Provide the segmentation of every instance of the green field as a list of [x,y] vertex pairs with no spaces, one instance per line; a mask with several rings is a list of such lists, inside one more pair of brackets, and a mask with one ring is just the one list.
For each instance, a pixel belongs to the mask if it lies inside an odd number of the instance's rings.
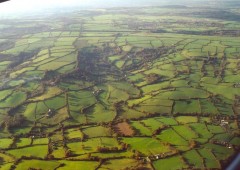
[[[240,101],[240,46],[240,22],[239,3],[222,1],[217,4],[212,0],[208,2],[186,1],[187,6],[181,5],[160,6],[156,5],[147,5],[143,0],[138,2],[132,2],[131,8],[120,7],[110,8],[78,8],[55,11],[50,10],[43,15],[19,16],[0,16],[0,144],[0,169],[7,170],[26,170],[30,169],[55,170],[81,169],[86,170],[97,169],[101,170],[136,169],[154,170],[205,169],[225,169],[239,151],[240,141],[239,125]],[[111,1],[105,4],[111,6]],[[134,4],[140,6],[136,8]]]

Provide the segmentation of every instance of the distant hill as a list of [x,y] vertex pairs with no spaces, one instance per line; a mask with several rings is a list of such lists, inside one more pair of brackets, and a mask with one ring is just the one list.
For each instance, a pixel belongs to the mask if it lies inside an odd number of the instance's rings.
[[69,0],[67,4],[66,1],[50,0],[35,1],[27,0],[22,0],[20,1],[16,0],[12,0],[7,2],[0,4],[0,12],[1,10],[0,16],[6,14],[11,13],[18,14],[15,16],[19,16],[22,14],[27,13],[31,13],[31,15],[34,13],[47,13],[43,10],[52,11],[55,9],[59,10],[60,9],[65,10],[69,8],[72,10],[72,8],[82,9],[97,8],[130,7],[144,7],[155,6],[167,8],[178,8],[195,7],[199,8],[203,7],[220,8],[234,8],[238,9],[240,6],[240,0],[170,0],[172,1],[166,0],[130,0],[132,1],[126,0],[105,0],[105,4],[103,0],[86,0],[82,1],[74,0]]

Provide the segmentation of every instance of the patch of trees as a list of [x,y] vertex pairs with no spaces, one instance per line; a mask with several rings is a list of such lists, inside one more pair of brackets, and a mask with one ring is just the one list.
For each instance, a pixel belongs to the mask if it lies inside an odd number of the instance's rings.
[[10,64],[9,64],[8,68],[11,69],[19,65],[24,62],[24,61],[29,59],[33,57],[35,54],[36,53],[33,53],[21,52],[18,56],[14,58],[14,61]]
[[26,119],[21,115],[17,115],[11,116],[8,115],[4,117],[3,120],[0,125],[1,127],[6,129],[8,130],[12,128],[22,126],[25,120],[26,122]]
[[[56,79],[57,75],[58,77],[58,72],[57,72],[53,70],[49,70],[45,71],[43,80],[48,81],[52,81],[52,79]],[[52,82],[47,82],[47,84],[50,84]]]
[[223,10],[213,10],[211,11],[200,11],[191,13],[192,16],[196,16],[198,17],[200,16],[206,18],[211,18],[224,20],[233,21],[240,21],[240,16],[239,14],[235,14],[235,13]]
[[97,149],[98,152],[105,153],[114,152],[119,151],[118,147],[102,147],[98,146]]
[[116,147],[112,147],[100,146],[97,147],[97,151],[103,153],[105,153],[118,152],[127,150],[128,146],[129,145],[125,143],[121,143],[121,147],[120,148]]
[[123,106],[125,103],[124,101],[120,101],[118,102],[113,104],[113,105],[115,109],[118,114],[124,111]]
[[[9,41],[6,42],[5,40],[4,42],[0,43],[0,51],[4,51],[10,49],[10,48],[14,48],[14,43]],[[1,60],[3,54],[1,54],[0,57],[0,62]]]
[[152,134],[152,136],[155,136],[161,133],[161,131],[168,128],[170,126],[164,125],[155,130]]
[[149,84],[153,84],[159,81],[159,79],[160,81],[162,77],[155,73],[149,73],[151,74],[147,74],[145,77],[148,83]]
[[163,29],[158,29],[151,32],[155,33],[168,33],[168,31]]

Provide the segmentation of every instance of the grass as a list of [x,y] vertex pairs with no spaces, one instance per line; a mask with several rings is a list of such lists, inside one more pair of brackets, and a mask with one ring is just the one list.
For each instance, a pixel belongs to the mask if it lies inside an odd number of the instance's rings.
[[5,149],[7,148],[12,144],[13,140],[12,139],[8,139],[6,138],[4,139],[0,139],[0,148]]
[[152,132],[156,130],[161,127],[163,127],[163,123],[162,123],[158,121],[154,118],[151,118],[143,120],[140,122],[144,123],[145,126],[152,130]]
[[48,108],[55,110],[57,110],[65,106],[66,104],[65,97],[63,96],[57,96],[59,97],[55,97],[51,99],[45,100],[44,102]]
[[129,159],[125,158],[126,159],[122,159],[110,160],[106,161],[101,167],[101,169],[124,169],[133,168],[137,166],[138,164],[138,162],[137,161],[133,159]]
[[38,54],[38,56],[42,56],[43,55],[48,54],[48,49],[42,49]]
[[97,137],[110,136],[110,129],[100,126],[95,126],[97,127],[91,127],[82,129],[83,133],[85,134],[90,138]]
[[172,128],[180,135],[186,140],[188,141],[194,139],[198,137],[198,135],[190,128],[186,125],[180,125],[178,126],[173,126]]
[[52,154],[54,157],[55,158],[64,158],[65,156],[65,149],[62,147],[57,147],[57,149],[54,149],[52,153]]
[[126,92],[132,97],[136,97],[140,95],[140,91],[132,85],[127,82],[122,82],[122,81],[120,82],[114,82],[110,84],[113,86],[113,87]]
[[[205,87],[208,91],[213,93],[214,94],[219,94],[227,98],[228,99],[229,99],[233,100],[235,96],[236,95],[240,93],[240,88],[233,88],[231,84],[230,85],[228,84],[218,84],[218,86],[217,86],[210,84],[201,84],[204,85],[204,89]],[[224,92],[228,91],[228,93],[226,93]]]
[[130,109],[127,107],[125,107],[123,112],[122,112],[118,115],[120,118],[127,119],[131,119],[135,118],[136,119],[137,118],[144,117],[146,114],[142,112],[138,111],[134,109]]
[[224,81],[228,83],[238,83],[238,75],[227,75],[229,76],[224,76]]
[[159,137],[160,141],[169,143],[173,145],[186,146],[188,146],[188,142],[180,136],[173,130],[171,129],[166,129],[168,130],[164,130],[158,135],[157,136],[158,139]]
[[1,72],[7,69],[8,66],[6,65],[0,65],[0,70]]
[[141,135],[147,136],[151,136],[152,135],[152,131],[141,123],[142,122],[136,121],[132,121],[131,124],[132,127],[137,130],[140,134]]
[[127,52],[131,51],[132,47],[133,46],[127,45],[125,46],[123,46],[122,49],[123,51]]
[[212,160],[216,159],[214,155],[211,151],[211,149],[203,148],[201,149],[198,150],[198,151],[201,156],[202,157],[206,159]]
[[[14,161],[14,158],[6,154],[2,153],[0,153],[1,163],[1,164],[4,163],[4,164],[9,163]],[[1,165],[0,167],[1,169]]]
[[165,169],[174,170],[183,169],[188,167],[181,159],[179,156],[175,156],[173,157],[172,157],[164,159],[158,160],[153,162],[153,167],[156,169]]
[[184,80],[176,80],[172,82],[171,83],[171,87],[187,87],[188,85],[188,81]]
[[[199,89],[189,88],[178,88],[174,91],[172,90],[166,91],[158,91],[160,92],[158,96],[158,98],[164,99],[179,100],[181,99],[184,100],[195,98],[207,98],[208,96],[207,92],[204,91]],[[170,86],[166,85],[165,88]]]
[[17,147],[23,147],[29,145],[30,145],[31,141],[31,139],[29,138],[20,138],[18,144],[17,142]]
[[[212,122],[212,116],[235,116],[240,110],[237,104],[237,97],[240,93],[240,88],[235,88],[234,84],[239,83],[239,38],[227,31],[240,29],[238,22],[222,21],[213,18],[209,19],[189,17],[191,13],[200,12],[192,7],[188,16],[183,16],[183,10],[178,8],[166,8],[151,7],[136,10],[132,8],[126,12],[122,9],[103,10],[99,9],[91,11],[92,15],[85,11],[77,12],[69,16],[69,22],[65,23],[66,18],[55,17],[56,22],[46,21],[42,18],[38,18],[36,22],[29,24],[24,21],[5,24],[0,25],[3,37],[0,41],[1,60],[0,65],[1,78],[0,103],[0,118],[3,122],[6,115],[22,114],[26,120],[23,125],[8,129],[4,126],[0,127],[1,169],[102,169],[222,169],[220,162],[224,162],[237,151],[235,146],[231,149],[224,146],[211,144],[211,140],[227,141],[239,147],[240,140],[238,136],[233,136],[221,127]],[[152,162],[144,165],[139,161],[132,158],[137,151],[147,156],[177,150],[181,153]],[[98,147],[113,147],[122,148],[118,140],[130,145],[126,151],[121,152],[99,153]],[[50,161],[42,160],[47,154],[48,135],[56,144],[52,153],[55,158]],[[39,160],[34,159],[28,160],[24,159],[17,163],[11,168],[12,162],[23,156],[37,156]],[[238,133],[239,128],[237,122],[229,121],[231,134]],[[33,133],[42,133],[43,138],[34,137],[33,145],[29,146],[31,139],[26,137]],[[67,160],[63,140],[66,139],[66,147],[70,149],[74,155]],[[155,82],[149,82],[149,76],[153,72],[161,77]],[[44,23],[52,32],[41,31],[41,25],[37,22]],[[24,30],[32,30],[36,27],[38,33],[26,34]],[[49,109],[53,109],[53,114],[50,118],[45,116]],[[94,96],[93,91],[100,88],[104,91]],[[192,141],[197,141],[197,147],[191,148]],[[17,29],[13,35],[7,28]],[[63,135],[61,131],[60,122],[64,124]],[[91,161],[95,156],[99,157],[100,161]],[[12,136],[20,137],[13,143]],[[91,54],[82,56],[88,49]],[[57,86],[50,86],[50,82],[55,82]],[[35,95],[43,89],[44,93]],[[65,166],[57,168],[62,162]],[[212,35],[200,35],[207,32]],[[240,10],[232,10],[232,14]],[[173,16],[163,16],[169,13]],[[158,129],[157,135],[152,135]],[[150,50],[157,50],[151,54]],[[13,144],[13,148],[8,147]]]
[[[206,83],[212,84],[216,84],[217,85],[219,81],[219,79],[218,78],[210,77],[203,77],[203,79],[202,77],[200,81]],[[213,70],[209,71],[212,72],[213,72]]]
[[0,91],[0,102],[2,100],[11,94],[12,94],[13,91],[11,90],[2,90],[4,91]]
[[226,131],[220,126],[212,125],[207,125],[209,131],[214,134],[223,133]]
[[210,95],[205,91],[200,89],[194,88],[177,88],[177,91],[184,92],[188,98],[206,98]]
[[70,92],[68,96],[69,96],[68,100],[70,109],[71,111],[80,112],[83,108],[88,107],[94,104],[95,104],[96,100],[92,93],[89,91],[73,91],[75,92]]
[[229,156],[233,154],[233,150],[228,148],[224,146],[217,145],[208,143],[208,144],[205,145],[206,150],[207,149],[211,149],[213,153],[218,160],[224,160],[228,158]]
[[110,108],[108,109],[106,109],[103,105],[97,104],[96,103],[91,111],[92,112],[87,113],[86,116],[89,122],[98,122],[96,123],[107,122],[112,121],[116,116],[116,112]]
[[214,136],[214,140],[215,139],[219,141],[221,141],[230,142],[233,136],[231,134],[227,134],[223,133],[225,134],[218,134]]
[[15,133],[16,135],[25,134],[31,131],[31,126],[28,126],[24,125],[20,128],[15,128],[11,129],[11,133]]
[[176,120],[173,118],[161,117],[157,117],[159,118],[155,118],[156,120],[166,125],[177,125],[178,124]]
[[50,62],[56,60],[55,58],[51,58],[49,54],[45,54],[47,55],[43,55],[39,57],[37,57],[37,58],[33,60],[33,62],[32,66],[38,67],[45,64]]
[[141,103],[141,105],[148,106],[163,106],[172,107],[173,103],[173,101],[171,100],[166,100],[153,97],[150,99],[146,100]]
[[223,105],[220,103],[216,103],[215,105],[217,109],[218,109],[221,114],[222,112],[222,115],[230,115],[228,116],[233,115],[234,115],[233,109],[232,108],[232,104],[227,104]]
[[174,76],[174,71],[170,70],[159,69],[155,67],[153,68],[148,70],[144,72],[144,74],[148,74],[153,73],[158,74],[160,76],[164,77],[173,78]]
[[204,113],[213,114],[218,114],[219,113],[217,109],[211,101],[205,99],[201,99],[200,102],[201,107],[201,111],[204,115]]
[[33,142],[34,145],[44,145],[48,144],[48,138],[36,138],[38,139],[34,139]]
[[32,98],[28,101],[34,101],[32,102],[37,101],[42,101],[56,96],[62,93],[62,90],[57,87],[48,87],[44,93],[44,94],[38,97]]
[[152,44],[155,48],[160,47],[163,45],[161,41],[157,40],[158,41],[151,41]]
[[146,95],[138,99],[132,99],[128,100],[128,106],[131,107],[135,105],[137,105],[145,101],[146,100],[150,99],[151,98],[153,97],[150,95]]
[[83,138],[83,133],[78,129],[69,129],[65,132],[67,133],[67,137],[68,139],[72,139],[76,138],[81,139]]
[[59,131],[57,132],[55,132],[51,137],[52,141],[62,141],[63,140],[63,136],[61,132]]
[[71,170],[78,169],[85,170],[96,169],[96,168],[99,164],[98,162],[90,161],[69,161],[65,160],[67,161],[61,160],[63,161],[58,161],[58,163],[64,164],[64,166],[57,169],[60,170],[66,170],[73,169]]
[[21,162],[17,165],[16,170],[20,170],[34,168],[34,169],[38,168],[46,170],[51,170],[57,168],[60,164],[59,162],[53,161],[46,161],[38,160],[34,160],[28,161],[30,160],[25,160]]
[[163,106],[159,106],[161,105],[157,106],[152,105],[154,106],[140,105],[136,107],[135,108],[135,109],[142,112],[154,114],[155,113],[170,114],[172,109],[171,107]]
[[68,73],[74,70],[76,66],[76,64],[74,63],[72,64],[71,64],[64,66],[56,71],[59,71],[57,72],[63,74],[64,73]]
[[10,80],[12,81],[8,82],[8,85],[12,87],[15,87],[21,85],[25,83],[25,80]]
[[179,116],[175,118],[177,122],[181,123],[181,124],[196,123],[197,123],[198,119],[197,117],[193,116]]
[[103,159],[104,158],[115,158],[123,156],[124,157],[129,157],[133,156],[133,153],[129,151],[125,151],[127,152],[122,152],[108,153],[93,153],[90,155],[95,156],[96,156]]
[[43,70],[41,71],[50,70],[55,70],[67,65],[71,63],[67,62],[59,62],[51,61],[53,62],[49,62],[38,67],[38,70]]
[[47,154],[47,147],[48,149],[47,145],[38,145],[40,146],[35,146],[27,147],[19,149],[13,149],[8,151],[7,153],[8,153],[16,157],[17,158],[19,158],[23,156],[31,157],[32,156],[40,158],[44,158]]
[[44,76],[44,72],[43,71],[39,71],[37,70],[35,71],[25,72],[24,75],[25,77],[30,78],[35,77],[33,76],[40,78],[42,78]]
[[12,163],[8,163],[6,164],[0,165],[1,170],[8,170],[13,166],[11,165],[15,165]]
[[240,144],[240,137],[235,137],[229,142],[232,143],[234,145],[235,145],[239,146]]
[[2,52],[0,53],[7,54],[11,54],[16,56],[20,54],[20,52],[24,51],[28,46],[29,45],[20,45],[22,46],[15,47]]
[[60,62],[69,61],[67,62],[71,61],[75,61],[76,60],[76,56],[74,55],[69,55],[70,53],[70,51],[65,51],[57,50],[59,51],[54,52],[56,51],[51,51],[51,57],[55,57],[58,59],[54,60]]
[[37,68],[33,67],[27,67],[22,69],[21,69],[11,73],[10,76],[11,78],[15,78],[21,74],[25,72],[34,70]]
[[84,114],[80,114],[79,112],[70,111],[70,115],[73,120],[79,123],[83,124],[87,123],[86,116]]
[[210,132],[208,130],[205,124],[197,123],[193,123],[191,124],[190,125],[191,129],[196,132],[199,136],[200,139],[204,139],[205,140],[200,140],[200,142],[202,141],[206,141],[211,137],[212,137],[213,134]]
[[174,113],[176,114],[180,113],[195,114],[200,114],[201,112],[201,110],[200,105],[198,100],[192,100],[188,101],[176,101],[174,107]]
[[97,148],[100,147],[118,147],[118,143],[117,143],[116,139],[110,138],[106,138],[102,137],[100,138],[93,138],[89,139],[86,141],[82,142],[78,142],[68,143],[67,145],[74,154],[80,155],[90,153],[96,152],[98,151]]
[[35,120],[35,110],[37,105],[35,104],[37,103],[32,103],[28,104],[25,108],[25,112],[24,110],[23,114],[28,120]]
[[70,150],[75,154],[80,155],[89,153],[94,152],[96,151],[98,143],[94,142],[95,143],[91,142],[91,143],[89,142],[85,143],[87,142],[83,143],[79,142],[73,142],[75,143],[70,143],[67,145]]
[[116,139],[109,137],[111,138],[104,137],[100,137],[102,138],[99,138],[101,146],[106,147],[118,147],[118,143]]
[[3,107],[3,108],[6,107],[12,107],[17,106],[26,100],[27,97],[25,93],[23,92],[14,92],[14,93],[6,98],[6,100],[0,102],[0,108]]
[[136,73],[138,74],[131,75],[127,77],[130,81],[135,82],[137,82],[143,80],[144,76],[144,75],[140,73]]
[[40,115],[45,114],[47,113],[49,109],[45,103],[43,102],[37,102],[36,109],[35,107],[36,111],[36,115]]
[[[72,91],[75,91],[87,88],[92,86],[93,84],[91,82],[87,82],[79,80],[69,79],[68,81],[68,79],[65,81],[60,83],[59,86],[62,89],[63,88],[67,90],[68,89]],[[75,95],[76,97],[81,96],[77,93],[75,92],[71,92],[68,94],[72,94],[73,98]]]
[[[40,120],[40,122],[49,124],[50,125],[55,125],[59,124],[59,123],[64,121],[68,119],[69,117],[67,109],[67,107],[64,107],[54,112],[53,113],[50,117],[46,117],[46,116]],[[39,116],[39,117],[43,117],[41,116],[43,115]]]
[[193,150],[192,150],[190,151],[189,151],[183,154],[183,156],[187,161],[187,163],[195,168],[199,168],[200,169],[204,168],[204,166],[203,161],[204,161],[202,157],[201,158],[201,154],[200,156],[197,151]]
[[132,150],[135,150],[140,152],[146,155],[158,154],[168,152],[170,151],[170,149],[169,147],[164,145],[160,142],[157,140],[152,138],[142,137],[136,137],[132,138],[122,138],[122,142],[129,144]]
[[114,62],[120,59],[121,59],[122,56],[116,55],[114,56],[107,57],[109,58],[107,59],[111,62]]

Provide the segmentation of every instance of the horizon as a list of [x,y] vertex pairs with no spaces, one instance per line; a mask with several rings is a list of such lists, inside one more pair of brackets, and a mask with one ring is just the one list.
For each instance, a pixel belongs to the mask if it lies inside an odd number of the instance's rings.
[[198,0],[188,1],[190,0],[178,0],[170,1],[170,2],[166,0],[150,0],[152,1],[144,0],[138,0],[136,4],[136,0],[128,1],[112,0],[108,0],[107,3],[101,3],[104,1],[100,0],[85,0],[81,1],[77,0],[43,0],[39,1],[25,0],[11,0],[0,4],[0,15],[7,15],[18,14],[18,15],[30,13],[38,13],[47,10],[53,10],[67,8],[82,8],[86,9],[99,8],[125,7],[129,7],[152,6],[156,6],[179,5],[183,5],[191,7],[197,6],[199,5],[204,6],[215,7],[219,7],[225,4],[230,5],[234,2],[235,7],[237,8],[240,3],[236,0],[204,0],[205,2]]

